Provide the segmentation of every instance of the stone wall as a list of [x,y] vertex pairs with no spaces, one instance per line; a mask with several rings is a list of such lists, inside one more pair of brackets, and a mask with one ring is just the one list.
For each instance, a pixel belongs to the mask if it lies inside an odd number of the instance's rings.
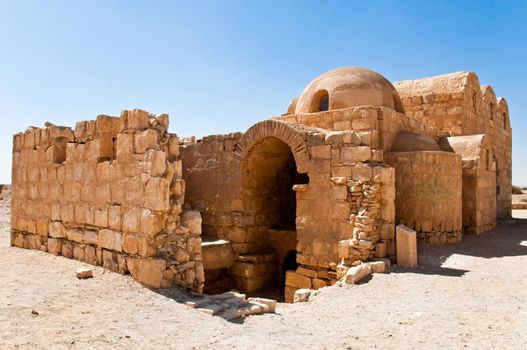
[[395,185],[396,191],[395,200],[397,224],[403,224],[415,230],[419,239],[425,242],[435,244],[453,243],[458,242],[462,239],[462,179],[461,156],[448,152],[429,152],[392,152],[384,154],[386,162],[395,168]]
[[138,280],[152,287],[168,287],[172,283],[201,292],[204,280],[201,258],[201,220],[197,212],[182,212],[184,189],[178,139],[175,134],[168,134],[168,115],[154,116],[142,110],[122,111],[120,118],[101,115],[96,120],[77,123],[75,130],[50,124],[44,129],[32,128],[13,137],[13,189],[11,223],[12,228],[11,243],[15,246],[40,250],[97,265],[122,273],[130,273]]
[[497,98],[490,86],[481,86],[477,76],[471,72],[461,72],[442,76],[402,82],[394,84],[401,95],[405,110],[407,115],[439,129],[438,136],[455,136],[485,134],[489,136],[496,165],[496,172],[497,214],[499,218],[510,217],[511,213],[512,187],[512,133],[508,107],[504,98]]
[[[204,231],[208,236],[229,241],[238,257],[228,272],[233,284],[244,289],[254,290],[266,284],[263,275],[280,275],[284,272],[281,264],[291,251],[296,254],[297,269],[286,273],[286,300],[290,299],[297,288],[317,288],[334,283],[336,279],[336,266],[343,260],[339,253],[339,242],[348,240],[350,244],[348,262],[364,260],[393,253],[394,211],[394,184],[393,169],[382,165],[382,150],[378,150],[377,109],[366,106],[361,114],[360,108],[334,112],[339,116],[334,118],[329,111],[324,118],[342,122],[341,118],[350,118],[341,130],[325,130],[307,125],[301,125],[281,119],[272,119],[257,124],[243,134],[217,135],[186,144],[182,147],[183,171],[187,186],[186,202],[189,207],[203,212]],[[296,207],[284,206],[282,202],[288,198],[278,195],[288,192],[293,198]],[[207,273],[216,281],[219,271]],[[357,130],[350,130],[353,124]]]
[[448,137],[441,140],[442,148],[451,150],[462,157],[463,195],[463,223],[464,231],[468,233],[478,234],[489,230],[495,227],[497,214],[496,187],[496,164],[494,155],[492,153],[492,146],[488,135],[471,135],[469,136],[458,136]]

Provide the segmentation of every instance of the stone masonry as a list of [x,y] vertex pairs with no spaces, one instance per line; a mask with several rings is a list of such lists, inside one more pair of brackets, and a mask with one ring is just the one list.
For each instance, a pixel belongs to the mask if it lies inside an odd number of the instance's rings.
[[511,132],[507,104],[503,98],[496,98],[491,87],[480,87],[476,74],[465,72],[392,84],[378,73],[363,68],[348,67],[326,72],[312,81],[281,116],[258,122],[245,132],[181,139],[168,132],[168,115],[153,116],[142,110],[123,111],[120,117],[99,116],[96,120],[77,123],[75,130],[48,124],[43,129],[31,128],[13,138],[12,246],[42,250],[102,266],[121,273],[129,273],[152,288],[178,286],[213,295],[235,289],[250,296],[269,296],[287,301],[306,299],[310,289],[319,289],[343,279],[354,281],[393,262],[405,252],[396,248],[395,225],[404,224],[424,244],[458,243],[465,234],[478,234],[494,227],[497,219],[510,216],[511,180]]

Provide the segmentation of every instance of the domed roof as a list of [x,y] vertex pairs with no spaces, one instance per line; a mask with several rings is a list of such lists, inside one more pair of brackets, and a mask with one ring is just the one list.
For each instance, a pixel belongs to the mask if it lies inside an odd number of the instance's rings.
[[385,78],[381,75],[371,70],[359,67],[342,67],[330,71],[321,75],[308,84],[298,99],[296,104],[295,113],[311,113],[326,110],[333,110],[365,105],[382,106],[390,108],[404,114],[404,109],[398,93],[394,86]]

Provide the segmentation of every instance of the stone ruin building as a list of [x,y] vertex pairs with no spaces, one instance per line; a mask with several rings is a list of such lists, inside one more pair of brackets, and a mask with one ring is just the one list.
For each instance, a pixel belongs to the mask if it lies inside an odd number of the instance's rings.
[[428,244],[458,243],[464,234],[477,234],[494,228],[498,219],[511,215],[511,128],[507,103],[488,86],[481,86],[474,72],[461,72],[392,84],[378,73],[357,67],[335,69],[313,80],[283,115],[257,123],[244,132],[184,139],[168,132],[168,115],[155,116],[139,109],[123,111],[119,117],[100,115],[95,120],[79,122],[74,129],[47,124],[45,128],[33,128],[14,136],[13,147],[11,245],[40,250],[97,265],[122,273],[131,273],[138,281],[155,288],[177,285],[199,292],[216,293],[235,288],[245,293],[275,295],[289,301],[298,288],[317,289],[337,282],[339,268],[374,259],[396,257],[395,226],[401,223],[416,231],[419,240]]

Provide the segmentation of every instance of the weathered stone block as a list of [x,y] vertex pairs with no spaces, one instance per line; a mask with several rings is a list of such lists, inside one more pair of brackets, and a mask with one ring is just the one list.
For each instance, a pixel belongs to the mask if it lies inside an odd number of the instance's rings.
[[145,195],[144,206],[149,209],[159,211],[167,211],[169,208],[169,183],[165,178],[154,177],[149,179],[146,185],[145,191]]
[[299,289],[294,292],[293,303],[302,302],[308,302],[312,291],[309,289]]
[[122,229],[124,232],[137,233],[139,232],[140,222],[140,209],[138,208],[132,207],[134,208],[122,208],[123,213],[122,220]]
[[98,231],[89,230],[85,230],[84,233],[84,243],[87,244],[97,245],[98,243]]
[[165,260],[157,259],[138,259],[130,258],[126,260],[128,269],[134,278],[150,287],[157,288],[161,288],[161,283],[166,266]]
[[164,213],[154,212],[148,209],[144,209],[141,211],[140,222],[140,227],[139,232],[147,236],[152,236],[157,234],[163,229],[166,216]]
[[234,251],[230,242],[223,240],[215,240],[217,241],[202,242],[201,246],[201,250],[203,265],[205,269],[209,270],[213,270],[231,267],[234,263],[236,259],[236,255]]
[[66,231],[64,226],[62,222],[56,221],[49,223],[49,236],[55,238],[66,238]]
[[116,251],[121,252],[122,250],[122,237],[121,233],[111,230],[107,229],[103,229],[99,231],[98,238],[98,247]]
[[48,238],[48,252],[55,255],[59,255],[61,252],[61,240],[52,238]]
[[355,266],[348,269],[345,279],[346,283],[351,284],[356,284],[371,274],[371,270],[370,267],[365,264],[360,264],[362,265]]
[[146,153],[145,158],[145,164],[144,171],[149,174],[153,176],[160,176],[164,174],[166,170],[166,154],[161,151],[151,150]]
[[66,232],[67,238],[70,242],[71,241],[78,243],[84,243],[84,232],[83,230],[73,229],[67,229]]
[[191,234],[200,235],[201,235],[202,230],[201,226],[202,220],[201,215],[198,211],[192,210],[182,211],[180,218],[181,224],[183,227],[187,227],[190,231]]
[[128,111],[127,122],[127,128],[129,129],[140,130],[144,130],[148,128],[149,126],[149,116],[148,112],[145,111],[140,109],[135,109],[131,111]]
[[294,271],[286,271],[286,286],[298,288],[302,288],[311,289],[312,287],[312,282],[311,278],[304,276],[299,274]]
[[158,135],[156,131],[152,129],[150,129],[140,132],[135,135],[135,153],[144,153],[150,149],[159,149],[158,139]]
[[397,265],[403,267],[417,267],[417,251],[416,232],[408,227],[404,225],[396,225],[396,241],[397,261]]
[[117,231],[121,231],[122,227],[122,225],[121,206],[117,205],[113,205],[108,207],[108,227],[113,230]]

